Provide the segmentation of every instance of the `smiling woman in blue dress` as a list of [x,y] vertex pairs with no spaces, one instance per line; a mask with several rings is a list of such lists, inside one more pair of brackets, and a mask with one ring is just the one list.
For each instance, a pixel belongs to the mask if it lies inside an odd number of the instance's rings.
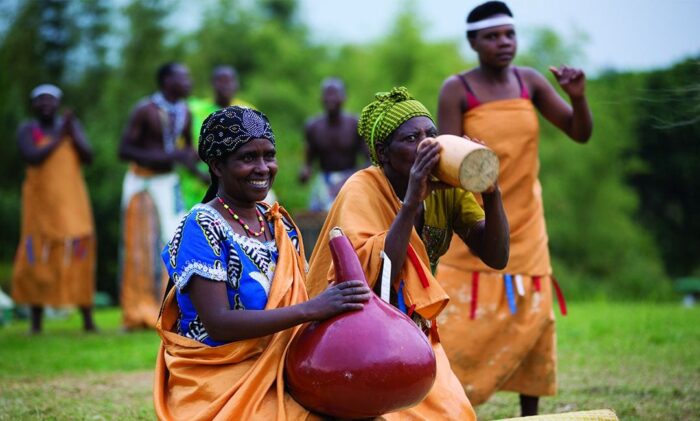
[[301,239],[297,228],[287,213],[276,203],[271,206],[262,202],[271,187],[277,172],[275,139],[267,117],[254,109],[232,106],[213,113],[203,122],[199,145],[199,157],[208,164],[212,182],[201,204],[195,206],[182,221],[162,255],[174,287],[167,293],[157,328],[162,340],[156,368],[154,396],[158,419],[306,419],[311,415],[284,391],[283,367],[286,348],[301,323],[322,320],[343,312],[361,309],[371,294],[364,281],[351,281],[332,286],[315,298],[308,300],[304,282],[306,267]]

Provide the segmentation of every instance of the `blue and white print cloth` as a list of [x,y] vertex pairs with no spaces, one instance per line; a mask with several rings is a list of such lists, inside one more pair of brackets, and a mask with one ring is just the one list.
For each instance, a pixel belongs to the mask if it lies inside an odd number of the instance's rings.
[[[170,278],[176,287],[177,301],[180,311],[177,333],[211,346],[221,345],[225,342],[218,342],[209,337],[192,302],[186,287],[192,276],[196,275],[214,282],[225,282],[228,300],[232,309],[263,310],[266,305],[278,257],[278,251],[274,241],[262,242],[235,233],[220,213],[209,205],[199,203],[182,220],[172,239],[162,252],[162,258],[167,268]],[[283,218],[287,233],[299,252],[298,235],[293,224]],[[259,211],[263,214],[269,209],[262,203],[257,205]],[[274,235],[272,223],[268,223],[268,229]]]

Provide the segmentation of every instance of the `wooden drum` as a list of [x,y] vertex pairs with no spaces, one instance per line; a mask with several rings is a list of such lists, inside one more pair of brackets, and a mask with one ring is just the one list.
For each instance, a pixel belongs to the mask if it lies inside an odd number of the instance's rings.
[[484,145],[465,138],[453,135],[440,135],[434,139],[443,146],[438,164],[433,173],[439,180],[455,187],[460,187],[469,192],[482,192],[495,183],[499,173],[499,161],[497,155],[490,149]]

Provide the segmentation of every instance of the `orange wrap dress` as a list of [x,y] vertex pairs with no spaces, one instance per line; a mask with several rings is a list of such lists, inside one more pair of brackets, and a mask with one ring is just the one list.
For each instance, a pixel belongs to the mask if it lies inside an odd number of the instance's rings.
[[453,368],[471,401],[477,405],[484,402],[497,390],[507,390],[533,396],[554,395],[556,390],[556,359],[554,321],[551,291],[551,268],[539,173],[538,145],[539,139],[539,124],[535,109],[530,99],[521,97],[484,103],[464,113],[463,131],[467,136],[479,139],[496,152],[500,160],[499,184],[510,227],[510,258],[506,268],[500,272],[487,266],[456,237],[438,265],[437,277],[452,300],[451,306],[438,318],[442,328],[442,341]]
[[[156,361],[154,392],[154,401],[157,418],[163,420],[295,420],[318,419],[294,400],[284,389],[284,362],[287,349],[293,337],[301,325],[263,337],[233,342],[218,346],[210,346],[178,334],[176,325],[178,321],[179,310],[175,295],[176,289],[172,288],[166,297],[156,328],[162,340]],[[276,203],[267,214],[274,222],[275,241],[279,254],[265,309],[269,310],[301,303],[308,299],[304,284],[306,263],[303,257],[303,249],[298,253],[283,224],[282,217],[292,220]]]
[[[381,253],[384,249],[384,243],[389,229],[400,209],[400,202],[380,167],[371,167],[359,171],[349,178],[337,196],[320,234],[311,258],[307,281],[307,290],[312,298],[324,290],[335,277],[328,241],[328,232],[335,226],[340,227],[353,245],[361,263],[371,288],[378,278],[382,265]],[[443,329],[438,333],[435,319],[446,307],[449,299],[444,290],[431,273],[428,252],[419,234],[413,229],[410,238],[409,254],[400,272],[399,279],[403,280],[403,286],[394,285],[394,291],[401,291],[407,307],[411,308],[426,321],[431,340],[437,363],[437,373],[434,385],[427,397],[419,404],[409,409],[384,415],[383,420],[476,420],[475,413],[456,376],[452,371],[440,341]]]
[[[176,171],[158,172],[132,161],[123,179],[121,204],[122,214],[122,239],[120,253],[120,303],[122,310],[122,324],[125,329],[154,328],[158,317],[161,301],[168,277],[160,257],[160,253],[163,247],[171,238],[185,212],[183,204],[179,176]],[[157,108],[163,132],[163,151],[172,151],[185,141],[180,140],[188,114],[185,102],[170,103],[158,92],[149,98],[139,103],[139,107],[153,105]]]
[[[40,306],[47,305],[56,307],[69,305],[92,306],[95,287],[95,234],[92,212],[78,154],[70,137],[64,137],[49,156],[41,164],[28,166],[22,189],[21,239],[17,250],[12,279],[12,297],[16,303]],[[35,147],[46,147],[50,140],[36,125],[32,130]]]
[[[125,178],[123,199],[122,239],[120,285],[120,302],[122,310],[122,324],[126,329],[147,328],[154,328],[157,319],[164,290],[169,276],[160,259],[160,252],[166,241],[168,227],[164,222],[158,204],[166,208],[165,212],[176,215],[168,210],[171,200],[159,197],[158,192],[170,192],[177,188],[177,184],[173,184],[171,179],[177,176],[173,173],[162,175],[142,166],[131,164]],[[141,183],[135,188],[131,188],[130,194],[126,193],[129,180],[137,180],[134,184]],[[168,220],[173,220],[172,215]]]

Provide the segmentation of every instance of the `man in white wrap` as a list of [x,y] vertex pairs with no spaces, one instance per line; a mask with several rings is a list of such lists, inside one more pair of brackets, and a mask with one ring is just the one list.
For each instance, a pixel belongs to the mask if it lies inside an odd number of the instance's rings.
[[178,174],[173,170],[176,164],[182,165],[208,182],[208,175],[197,171],[197,155],[192,146],[191,115],[185,101],[191,89],[189,71],[184,65],[177,63],[167,63],[160,67],[157,73],[159,91],[138,103],[132,113],[121,140],[119,156],[130,164],[124,180],[121,206],[123,214],[123,242],[121,250],[121,284],[120,299],[123,312],[123,327],[127,330],[155,326],[163,290],[167,277],[159,258],[162,247],[171,238],[184,212],[184,208]]

